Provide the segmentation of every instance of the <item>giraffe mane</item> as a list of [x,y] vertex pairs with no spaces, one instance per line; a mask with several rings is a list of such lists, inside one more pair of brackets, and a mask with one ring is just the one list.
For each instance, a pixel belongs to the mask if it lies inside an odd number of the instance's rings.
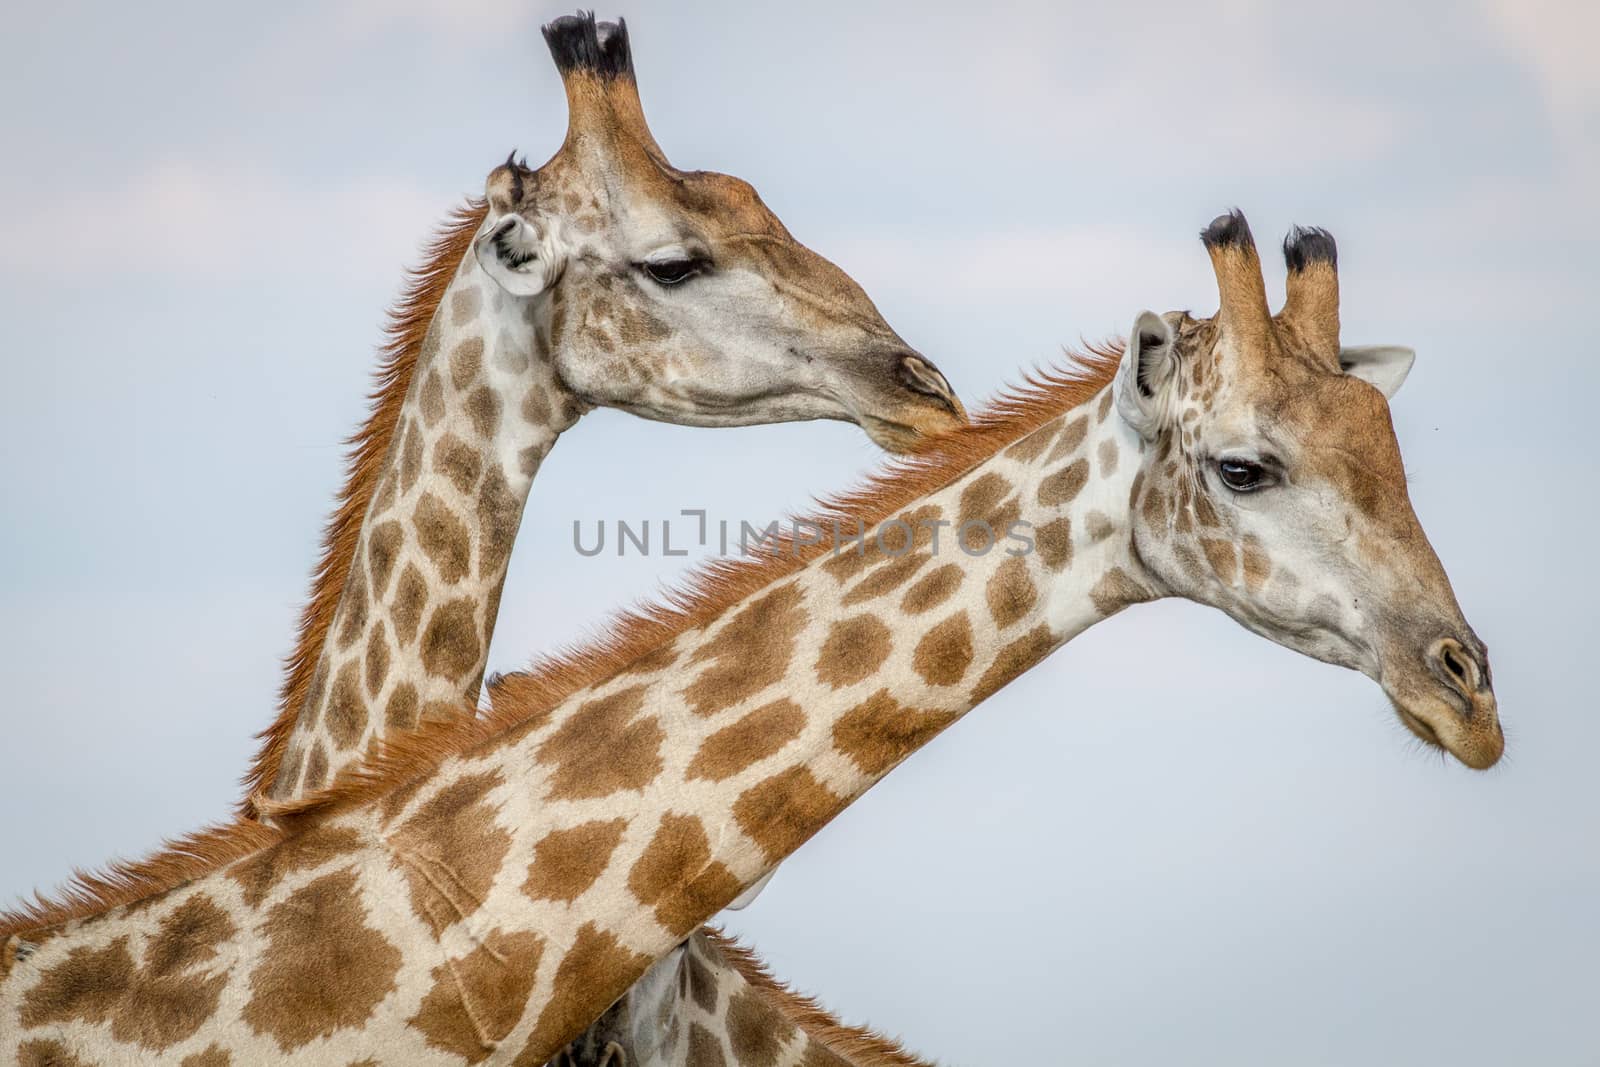
[[347,477],[338,495],[335,511],[324,529],[321,559],[312,572],[310,597],[302,610],[295,647],[286,659],[276,718],[258,737],[262,741],[243,779],[245,793],[236,812],[245,819],[261,817],[261,796],[276,776],[335,615],[356,549],[364,517],[377,487],[424,341],[439,304],[485,213],[485,203],[470,199],[453,210],[425,248],[422,265],[410,271],[400,299],[388,312],[384,342],[370,395],[371,408],[365,422],[348,440]]
[[858,1067],[934,1067],[931,1063],[908,1050],[903,1043],[862,1026],[846,1024],[812,997],[801,993],[775,977],[755,952],[719,928],[705,927],[700,931],[708,937],[736,971],[787,1019],[813,1039]]
[[[381,741],[367,759],[349,766],[326,788],[285,803],[256,800],[258,813],[276,818],[281,831],[241,818],[170,841],[163,850],[142,860],[113,862],[102,872],[78,871],[53,900],[38,894],[15,910],[0,911],[0,938],[79,918],[162,892],[271,845],[299,829],[400,788],[514,727],[533,725],[574,692],[609,677],[682,632],[705,623],[753,593],[800,570],[829,549],[827,542],[796,544],[791,534],[765,543],[751,561],[713,560],[692,570],[683,583],[617,616],[589,642],[539,658],[529,669],[490,679],[492,707],[482,715],[464,702],[463,713]],[[1019,386],[1005,389],[965,426],[935,438],[917,454],[891,459],[854,489],[819,501],[819,510],[799,522],[862,524],[864,530],[954,481],[970,469],[1053,418],[1084,403],[1112,380],[1124,347],[1118,339],[1070,353],[1065,366],[1033,370]],[[407,340],[427,320],[426,293],[438,300],[440,260],[463,236],[479,207],[469,204],[435,244],[431,266],[418,273],[395,318],[408,330],[390,344],[395,382],[414,365],[416,345]],[[355,462],[351,485],[330,534],[354,505],[362,468]],[[317,593],[338,588],[330,565],[318,571]],[[358,437],[357,460],[365,455],[366,431],[379,421],[377,414]],[[277,740],[293,719],[284,715],[267,734]],[[328,625],[313,603],[306,616],[321,622],[318,640]],[[387,392],[380,372],[379,405]],[[276,766],[277,753],[258,762]],[[309,623],[301,647],[313,634]]]

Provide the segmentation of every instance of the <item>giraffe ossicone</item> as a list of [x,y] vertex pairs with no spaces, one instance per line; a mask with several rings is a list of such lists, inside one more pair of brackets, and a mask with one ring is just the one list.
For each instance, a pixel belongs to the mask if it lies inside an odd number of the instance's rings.
[[[501,680],[485,717],[422,728],[288,818],[285,831],[241,826],[190,839],[128,878],[87,882],[68,904],[15,916],[0,925],[0,1055],[180,1060],[216,1046],[243,1061],[287,1055],[336,1064],[374,1054],[405,1062],[546,1063],[697,927],[939,732],[1089,626],[1130,605],[1169,595],[1211,604],[1270,640],[1373,676],[1409,727],[1474,768],[1492,765],[1504,749],[1487,661],[1411,508],[1384,394],[1340,366],[1337,278],[1331,253],[1290,269],[1288,304],[1271,315],[1250,231],[1237,215],[1205,231],[1222,301],[1217,316],[1157,315],[1164,327],[1038,380],[830,507],[828,515],[901,532],[837,556],[826,545],[786,546],[757,564],[712,566],[676,601],[620,618],[603,642]],[[1032,552],[935,550],[936,522],[1027,523]]]

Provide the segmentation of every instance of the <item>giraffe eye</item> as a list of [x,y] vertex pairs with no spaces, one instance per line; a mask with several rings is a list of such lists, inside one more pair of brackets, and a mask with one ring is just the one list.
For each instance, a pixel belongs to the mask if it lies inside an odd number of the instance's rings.
[[703,272],[708,264],[703,260],[688,257],[643,262],[639,265],[643,271],[659,284],[666,286],[678,285]]
[[1268,481],[1267,473],[1262,465],[1247,460],[1235,459],[1221,459],[1217,465],[1219,477],[1230,490],[1241,493],[1254,491],[1263,487]]

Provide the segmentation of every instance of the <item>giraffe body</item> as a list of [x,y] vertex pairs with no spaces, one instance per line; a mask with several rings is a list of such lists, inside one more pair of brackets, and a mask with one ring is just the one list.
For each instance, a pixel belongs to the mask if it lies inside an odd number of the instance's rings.
[[[713,568],[685,602],[622,621],[608,642],[497,685],[491,716],[424,729],[293,813],[286,832],[226,830],[145,867],[139,884],[90,886],[95,899],[0,925],[0,1053],[177,1061],[215,1045],[241,1060],[292,1053],[306,1062],[345,1063],[374,1053],[402,1061],[545,1063],[687,936],[917,748],[1084,628],[1131,604],[1170,594],[1203,600],[1277,641],[1374,676],[1412,728],[1475,767],[1493,764],[1503,745],[1485,658],[1409,508],[1383,395],[1355,377],[1374,373],[1327,330],[1332,255],[1290,269],[1290,303],[1277,318],[1267,314],[1253,242],[1237,216],[1206,231],[1223,299],[1215,319],[1140,315],[1126,350],[1044,383],[834,507],[829,518],[865,523],[861,552],[795,546],[758,565]],[[1032,549],[978,548],[983,533],[1022,523]],[[1301,493],[1344,508],[1335,534]]]

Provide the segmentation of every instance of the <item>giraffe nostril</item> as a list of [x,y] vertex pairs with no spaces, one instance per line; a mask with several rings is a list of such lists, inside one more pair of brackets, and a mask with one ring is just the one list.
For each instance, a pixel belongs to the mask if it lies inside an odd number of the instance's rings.
[[1478,661],[1464,644],[1450,638],[1444,638],[1436,642],[1429,651],[1428,662],[1440,680],[1470,699],[1482,688],[1484,673]]

